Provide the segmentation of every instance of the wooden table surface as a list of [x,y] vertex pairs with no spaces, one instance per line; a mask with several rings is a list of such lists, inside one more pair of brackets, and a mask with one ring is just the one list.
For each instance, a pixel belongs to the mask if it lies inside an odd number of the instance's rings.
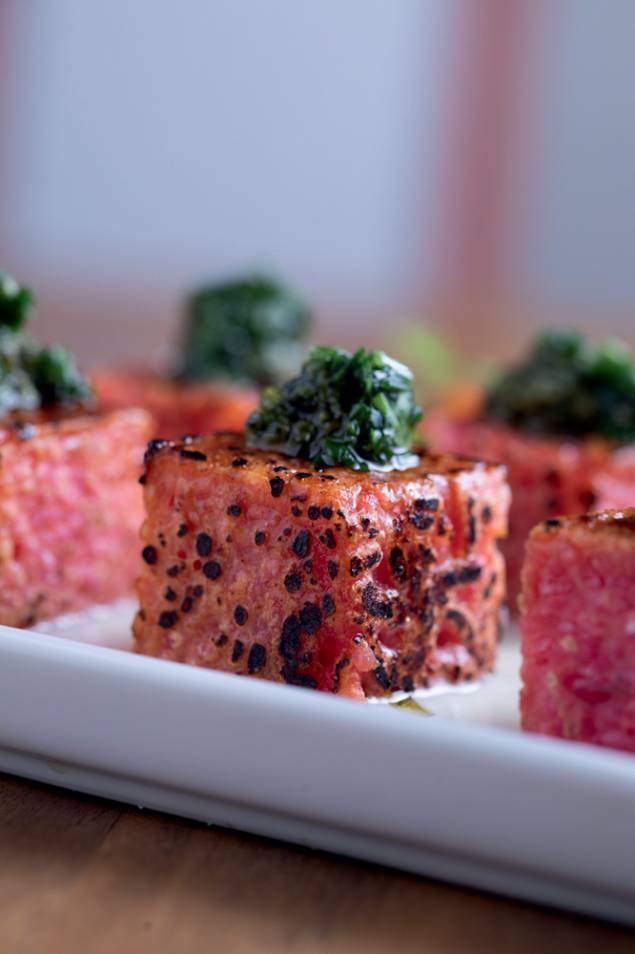
[[612,926],[433,882],[384,869],[132,808],[0,775],[0,953],[5,954],[146,954],[196,954],[213,951],[222,954],[344,952],[466,952],[616,954],[635,951],[635,934]]

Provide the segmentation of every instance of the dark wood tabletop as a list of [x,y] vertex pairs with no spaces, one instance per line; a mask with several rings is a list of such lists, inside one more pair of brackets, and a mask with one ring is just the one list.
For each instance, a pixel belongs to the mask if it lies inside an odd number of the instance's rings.
[[614,926],[450,886],[378,867],[232,832],[0,775],[0,953],[5,954],[146,954],[198,954],[204,952],[253,954],[382,952],[488,952],[617,954],[635,951],[635,933]]

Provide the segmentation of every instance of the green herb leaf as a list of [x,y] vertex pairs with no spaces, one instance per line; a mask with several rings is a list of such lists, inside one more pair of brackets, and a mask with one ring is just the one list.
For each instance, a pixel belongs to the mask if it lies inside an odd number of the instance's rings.
[[635,364],[632,355],[620,341],[610,340],[596,347],[587,343],[577,331],[550,331],[541,336],[524,362],[502,374],[488,392],[485,411],[487,416],[532,433],[557,434],[575,437],[595,435],[621,443],[635,442]]
[[299,367],[306,354],[305,340],[311,321],[311,315],[307,307],[293,291],[268,276],[256,274],[245,278],[201,289],[190,298],[182,346],[182,365],[177,376],[187,380],[207,380],[217,378],[238,379],[262,385],[276,384],[284,380]]
[[267,388],[263,394],[260,407],[248,419],[246,432],[250,446],[274,449],[289,456],[311,460],[319,466],[341,465],[355,470],[384,469],[405,469],[418,464],[418,456],[410,452],[416,426],[423,414],[414,402],[411,371],[382,352],[365,352],[362,348],[353,354],[337,348],[319,347],[313,349],[300,374],[279,388]]
[[4,273],[0,273],[0,415],[17,410],[32,411],[57,404],[85,404],[92,396],[92,391],[78,369],[73,356],[59,345],[47,346],[41,345],[24,333],[23,326],[35,299],[29,289],[19,286],[15,280]]
[[0,326],[16,331],[20,329],[26,322],[29,312],[35,303],[34,295],[29,288],[19,285],[12,276],[0,270]]

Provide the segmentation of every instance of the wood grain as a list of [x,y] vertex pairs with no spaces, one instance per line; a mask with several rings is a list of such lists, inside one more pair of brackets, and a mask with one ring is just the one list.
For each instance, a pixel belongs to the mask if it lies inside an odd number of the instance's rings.
[[386,952],[389,948],[403,952],[522,952],[594,954],[598,951],[633,952],[633,934],[618,928],[417,878],[380,868],[138,810],[0,775],[0,951],[9,954],[145,954],[222,952],[280,954],[287,952],[343,954]]

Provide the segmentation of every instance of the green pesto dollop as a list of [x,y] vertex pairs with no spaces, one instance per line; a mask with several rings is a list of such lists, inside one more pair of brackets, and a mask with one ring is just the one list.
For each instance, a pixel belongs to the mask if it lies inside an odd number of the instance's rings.
[[415,403],[412,390],[413,378],[408,368],[379,351],[365,352],[362,348],[354,353],[331,347],[317,347],[312,350],[299,375],[278,388],[269,388],[264,391],[259,408],[250,415],[245,429],[249,446],[275,450],[290,456],[310,460],[320,467],[338,465],[361,471],[373,469],[404,469],[418,465],[418,456],[410,451],[416,427],[423,413]]
[[209,380],[218,378],[243,381],[265,386],[280,383],[298,368],[306,355],[306,338],[311,322],[311,314],[305,303],[289,288],[267,275],[254,274],[239,279],[202,288],[189,298],[181,348],[182,363],[177,375],[184,380]]
[[597,346],[590,345],[578,331],[548,331],[538,338],[525,361],[503,373],[488,391],[485,409],[486,416],[536,434],[556,434],[575,437],[595,435],[622,444],[635,442],[635,365],[633,356],[624,344],[612,338]]
[[92,398],[92,391],[78,369],[73,355],[59,345],[47,346],[39,343],[25,333],[24,328],[35,302],[34,294],[29,289],[20,285],[9,275],[0,271],[0,414],[16,411],[32,411],[58,404],[74,405],[87,403]]

